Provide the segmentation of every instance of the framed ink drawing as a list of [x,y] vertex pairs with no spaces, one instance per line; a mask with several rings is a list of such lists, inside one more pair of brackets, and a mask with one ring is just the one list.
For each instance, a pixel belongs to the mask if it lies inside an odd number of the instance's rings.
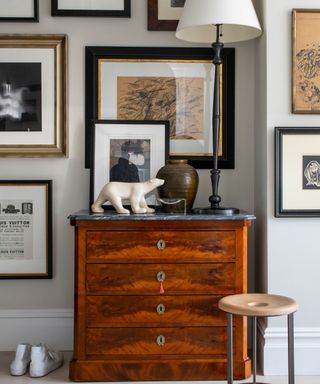
[[1,2],[0,17],[0,22],[39,22],[39,0],[11,0],[9,1],[5,1]]
[[66,35],[0,35],[0,156],[5,157],[61,157],[67,155],[67,104]]
[[292,15],[293,46],[292,50],[293,60],[293,74],[292,97],[292,112],[298,114],[319,114],[320,112],[320,48],[319,38],[320,30],[320,9],[316,10],[308,9],[294,9]]
[[[169,131],[169,123],[165,121],[123,121],[101,120],[94,125],[94,143],[92,164],[91,171],[90,206],[97,198],[103,186],[110,181],[123,182],[144,182],[156,177],[158,170],[165,164],[168,157]],[[147,203],[155,206],[155,191],[147,197]]]
[[52,278],[52,184],[51,180],[24,180],[22,181],[0,180],[0,279],[47,279]]
[[160,30],[175,31],[177,27],[185,2],[185,0],[148,0],[148,30]]
[[64,0],[51,0],[52,16],[77,16],[100,17],[130,17],[131,10],[130,8],[131,4],[131,0]]
[[279,127],[275,129],[275,163],[276,167],[275,174],[275,217],[320,217],[320,127],[308,127],[296,128]]
[[[189,163],[197,168],[212,168],[212,131],[211,127],[214,83],[214,68],[212,64],[212,49],[206,48],[153,48],[143,47],[139,48],[131,47],[86,47],[86,166],[90,168],[90,155],[92,139],[92,121],[104,119],[127,120],[170,120],[170,158],[179,159],[188,159]],[[222,99],[223,117],[220,128],[221,134],[219,161],[219,168],[234,168],[234,48],[223,49],[222,88]]]

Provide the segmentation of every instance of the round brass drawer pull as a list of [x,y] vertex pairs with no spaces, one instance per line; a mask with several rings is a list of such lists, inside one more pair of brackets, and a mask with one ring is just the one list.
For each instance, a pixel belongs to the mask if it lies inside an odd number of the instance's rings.
[[163,315],[165,312],[165,306],[164,304],[160,304],[156,307],[158,308],[156,309],[158,314],[161,315]]
[[157,246],[158,250],[164,250],[166,245],[164,240],[160,239],[162,240],[160,240],[157,242]]
[[163,335],[159,335],[157,338],[157,344],[160,346],[164,346],[164,345],[166,341],[164,336]]

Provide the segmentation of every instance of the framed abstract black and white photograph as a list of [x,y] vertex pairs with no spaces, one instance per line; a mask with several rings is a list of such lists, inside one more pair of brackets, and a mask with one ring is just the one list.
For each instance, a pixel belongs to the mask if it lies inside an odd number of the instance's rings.
[[275,130],[275,163],[276,167],[275,194],[275,217],[320,217],[320,127],[277,127]]
[[67,80],[66,35],[0,35],[0,156],[7,157],[58,157],[67,155]]
[[70,16],[93,17],[130,17],[131,13],[131,0],[63,0],[51,0],[52,16]]
[[[212,119],[214,81],[213,52],[211,48],[143,47],[86,47],[86,167],[90,167],[90,153],[92,149],[92,121],[104,119],[125,120],[168,120],[170,124],[170,145],[169,150],[171,159],[186,160],[193,166],[200,169],[212,168],[213,162]],[[235,72],[235,53],[234,48],[227,48],[222,51],[223,62],[221,74],[221,105],[224,113],[220,125],[219,168],[230,169],[234,168],[234,112]]]
[[10,0],[8,1],[2,1],[0,9],[0,22],[39,22],[39,0]]
[[148,30],[159,30],[175,31],[176,29],[185,4],[185,0],[148,0]]
[[0,279],[47,279],[52,278],[52,180],[0,180]]
[[[133,121],[104,120],[96,122],[94,126],[94,145],[91,171],[90,194],[90,205],[96,200],[103,186],[109,182],[144,182],[156,177],[158,171],[166,162],[168,158],[169,142],[169,122],[165,121]],[[154,205],[155,203],[155,197],[154,193],[147,197],[147,202]]]

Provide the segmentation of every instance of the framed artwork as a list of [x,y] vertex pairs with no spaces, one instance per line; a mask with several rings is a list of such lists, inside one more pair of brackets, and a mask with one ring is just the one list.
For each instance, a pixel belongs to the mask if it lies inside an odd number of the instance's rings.
[[177,27],[185,2],[185,0],[148,0],[148,30],[158,30],[175,31]]
[[131,9],[131,0],[80,0],[51,0],[52,16],[78,16],[101,17],[130,17]]
[[320,10],[304,9],[294,9],[292,14],[293,32],[293,46],[292,50],[293,58],[293,75],[292,98],[292,112],[298,114],[320,114],[320,45],[319,41],[320,25]]
[[320,127],[307,127],[297,128],[277,127],[275,130],[275,164],[276,168],[275,173],[275,217],[320,217]]
[[4,180],[0,180],[0,279],[48,279],[52,278],[52,184],[51,180],[24,180],[20,181]]
[[[212,168],[213,161],[212,138],[212,115],[214,80],[213,51],[209,48],[198,48],[102,47],[86,47],[86,166],[90,167],[90,155],[92,139],[92,122],[103,119],[126,120],[168,120],[170,124],[170,158],[177,159],[187,159],[189,163],[197,168]],[[223,112],[220,130],[220,143],[219,168],[234,168],[234,72],[235,60],[233,48],[223,49],[223,57],[221,101]]]
[[[169,123],[165,121],[122,121],[102,120],[95,123],[94,130],[94,145],[91,171],[90,206],[97,198],[103,186],[110,181],[125,182],[143,182],[155,178],[158,171],[165,164],[168,157],[169,131]],[[155,191],[147,197],[147,203],[155,205],[156,200]]]
[[0,157],[67,157],[67,48],[65,35],[0,35]]
[[38,0],[12,0],[8,1],[3,1],[1,5],[0,14],[0,22],[39,22],[39,5]]

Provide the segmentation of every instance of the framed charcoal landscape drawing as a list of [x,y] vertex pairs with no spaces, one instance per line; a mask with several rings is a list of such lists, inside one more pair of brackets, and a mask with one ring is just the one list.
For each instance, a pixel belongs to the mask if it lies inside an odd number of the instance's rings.
[[66,97],[67,93],[66,66],[66,35],[0,35],[0,156],[5,157],[58,157],[67,155]]
[[39,0],[10,0],[8,1],[2,1],[0,11],[0,22],[39,22]]
[[6,180],[0,180],[0,187],[0,279],[47,279],[52,278],[52,180],[24,180],[20,181]]
[[[212,64],[212,49],[200,48],[98,47],[86,47],[86,166],[90,167],[92,136],[92,121],[105,119],[124,120],[168,120],[170,124],[170,158],[177,159],[187,159],[190,164],[198,168],[212,168],[212,132],[211,128],[214,81],[214,68]],[[223,49],[222,88],[222,98],[223,118],[221,125],[219,164],[219,168],[234,168],[234,48]]]
[[[133,121],[101,120],[94,124],[94,143],[92,155],[92,160],[90,190],[90,206],[97,198],[103,186],[109,182],[144,182],[156,177],[158,170],[165,165],[168,159],[169,147],[169,122],[165,121]],[[154,192],[147,197],[148,204],[155,205],[156,198]]]
[[293,46],[292,50],[293,60],[293,75],[292,98],[292,109],[293,113],[316,114],[320,114],[320,44],[319,40],[320,28],[320,10],[304,9],[295,9],[292,14],[293,34]]
[[320,217],[320,127],[306,127],[296,128],[279,127],[275,129],[275,163],[276,167],[275,174],[275,217]]
[[185,0],[148,0],[148,30],[160,30],[175,31],[177,27],[185,2]]
[[52,16],[79,16],[86,17],[84,16],[93,17],[130,17],[131,9],[131,0],[63,0],[51,0],[51,12]]

